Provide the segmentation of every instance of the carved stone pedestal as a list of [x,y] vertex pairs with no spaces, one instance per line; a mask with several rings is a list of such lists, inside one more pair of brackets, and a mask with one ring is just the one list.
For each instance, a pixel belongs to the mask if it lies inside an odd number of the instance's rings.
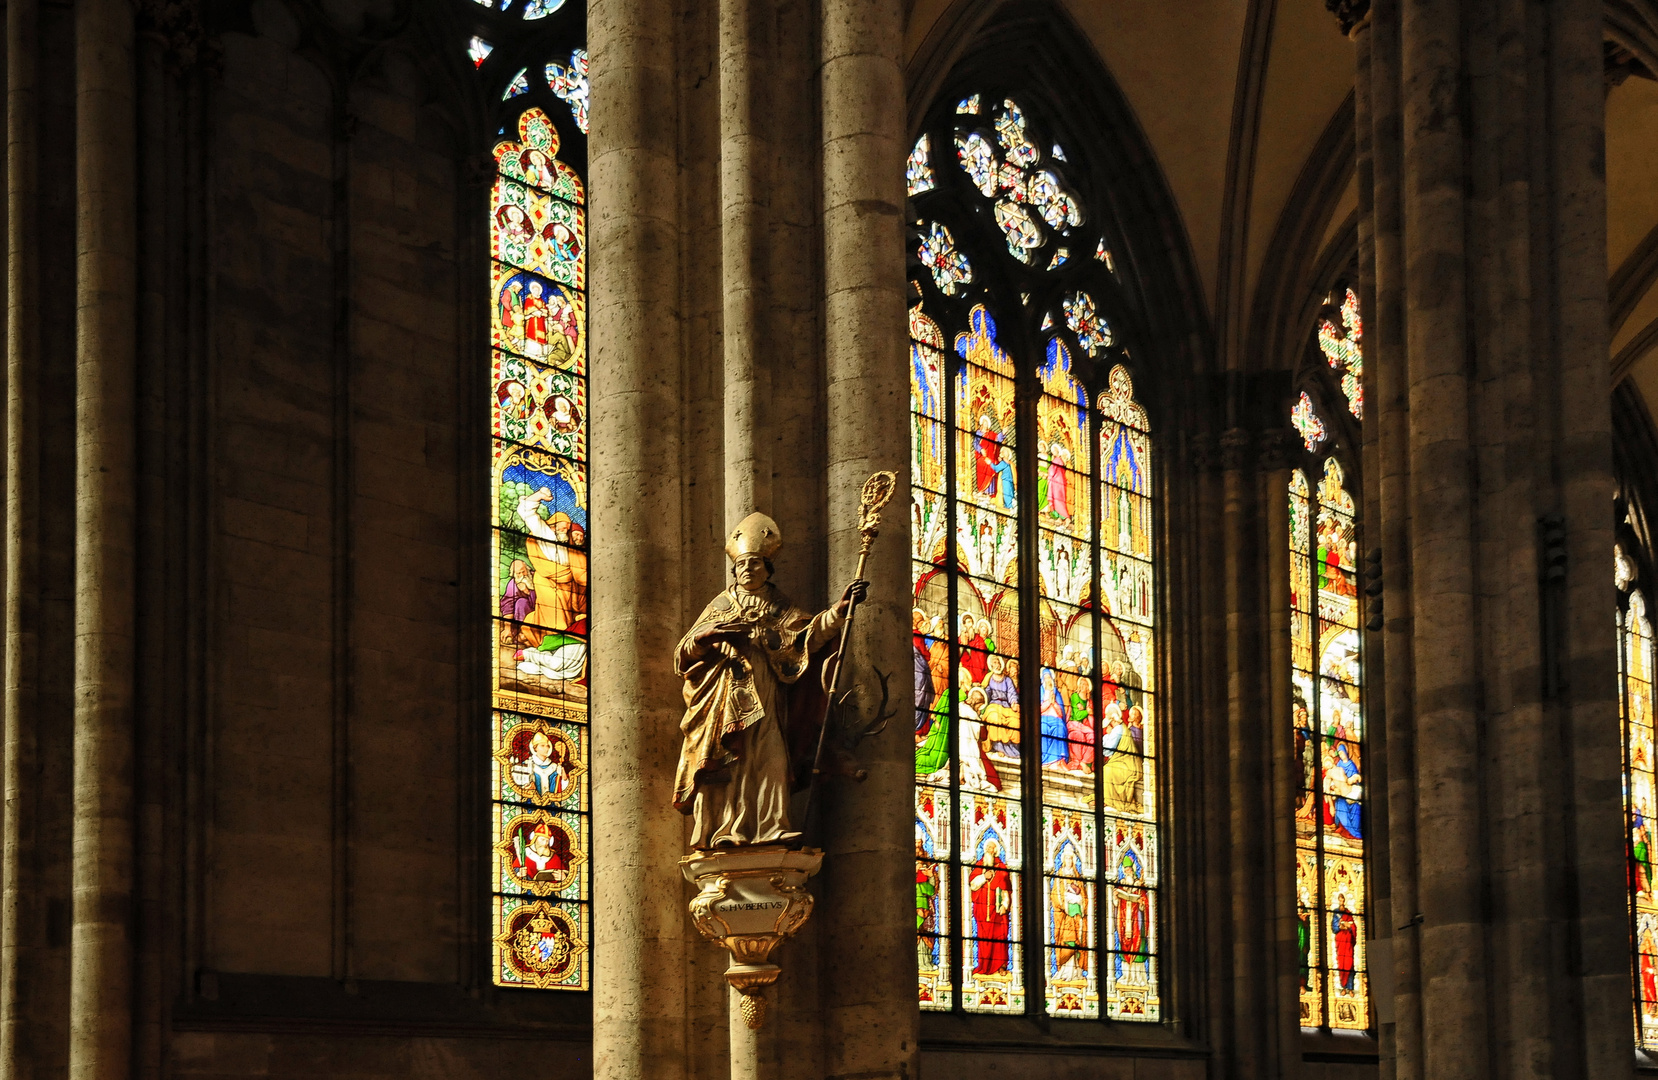
[[[680,860],[683,873],[699,890],[689,906],[694,923],[705,937],[725,947],[733,958],[724,976],[741,997],[741,1014],[747,1030],[761,1029],[767,1015],[763,989],[777,980],[781,969],[769,960],[774,949],[802,926],[812,911],[814,900],[805,887],[806,880],[820,869],[824,853],[817,849],[792,850],[780,845],[763,845],[693,853]],[[738,1051],[734,1038],[733,1067],[736,1075]]]

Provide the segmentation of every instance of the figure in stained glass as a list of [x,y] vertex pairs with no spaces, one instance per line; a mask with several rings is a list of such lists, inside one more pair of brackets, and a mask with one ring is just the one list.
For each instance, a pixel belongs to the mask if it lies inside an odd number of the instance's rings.
[[1641,1011],[1645,1020],[1658,1020],[1658,954],[1658,942],[1650,929],[1641,934],[1639,945],[1639,972],[1641,996]]
[[1362,842],[1361,808],[1362,788],[1356,756],[1358,752],[1351,743],[1343,740],[1333,740],[1326,744],[1324,766],[1325,826],[1337,832],[1338,838]]
[[1104,800],[1108,808],[1124,813],[1139,814],[1144,811],[1142,791],[1142,753],[1144,746],[1144,713],[1139,705],[1130,705],[1124,708],[1120,702],[1114,701],[1106,709],[1102,746],[1107,759],[1103,770]]
[[1358,935],[1357,923],[1350,909],[1345,894],[1338,894],[1335,899],[1330,919],[1330,929],[1334,943],[1336,988],[1351,993],[1355,988],[1357,966],[1355,961]]
[[[1114,890],[1115,895],[1114,926],[1114,965],[1116,978],[1130,985],[1145,986],[1149,978],[1149,903],[1147,894],[1143,889],[1119,887]],[[1125,863],[1133,858],[1133,853],[1126,851],[1122,857]]]
[[969,878],[975,947],[973,973],[977,975],[999,974],[1009,970],[1008,940],[1012,906],[1014,902],[1011,879],[1002,855],[1002,846],[993,831],[987,831],[978,854],[978,863]]
[[1087,885],[1081,878],[1081,861],[1074,843],[1068,837],[1061,845],[1053,867],[1054,872],[1049,889],[1054,949],[1052,977],[1061,980],[1074,980],[1086,977],[1089,966],[1088,950],[1089,942],[1090,905]]
[[561,733],[543,728],[525,726],[524,730],[516,734],[509,746],[511,780],[522,792],[538,802],[556,802],[568,795],[574,784],[572,769],[574,752],[570,739]]

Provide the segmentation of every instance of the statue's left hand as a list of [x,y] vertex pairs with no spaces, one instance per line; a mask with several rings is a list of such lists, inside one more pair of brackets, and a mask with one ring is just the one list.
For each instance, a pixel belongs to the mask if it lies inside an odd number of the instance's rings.
[[866,579],[855,579],[847,585],[841,598],[834,609],[837,616],[843,617],[847,614],[852,602],[862,603],[866,601],[870,584]]

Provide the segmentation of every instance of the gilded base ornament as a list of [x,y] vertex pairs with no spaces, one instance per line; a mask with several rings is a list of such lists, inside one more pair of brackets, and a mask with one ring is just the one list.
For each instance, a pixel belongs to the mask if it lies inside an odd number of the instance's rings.
[[727,949],[733,957],[724,977],[742,996],[742,1014],[749,1029],[758,1029],[765,1023],[766,1011],[763,990],[778,979],[781,969],[769,959],[777,946],[797,932],[811,913],[814,902],[804,883],[819,870],[824,853],[814,848],[792,849],[783,845],[756,845],[692,853],[679,861],[684,874],[699,890],[688,906],[694,923],[703,936]]

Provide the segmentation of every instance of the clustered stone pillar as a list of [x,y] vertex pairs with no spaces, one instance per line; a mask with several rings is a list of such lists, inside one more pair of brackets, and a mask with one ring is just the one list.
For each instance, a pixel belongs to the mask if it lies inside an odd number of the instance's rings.
[[[825,338],[828,402],[829,564],[833,571],[854,565],[859,547],[859,491],[865,479],[876,470],[896,470],[899,492],[908,492],[908,376],[902,361],[906,348],[904,239],[902,225],[906,111],[902,70],[903,6],[893,0],[823,0],[821,46]],[[827,1076],[913,1077],[918,1069],[913,884],[913,742],[900,722],[861,749],[870,774],[863,784],[833,789],[824,817],[827,849],[818,911],[823,942],[822,980],[835,989],[823,1003]],[[874,683],[873,668],[890,673],[900,696],[911,661],[908,642],[910,592],[908,514],[890,507],[866,573],[872,584],[868,603],[860,608],[843,685]]]
[[[1630,961],[1624,878],[1611,555],[1612,497],[1602,142],[1601,6],[1586,0],[1530,8],[1380,0],[1358,29],[1370,163],[1365,196],[1375,310],[1367,324],[1367,364],[1374,372],[1386,626],[1384,632],[1390,900],[1373,911],[1391,923],[1392,1036],[1384,1029],[1384,1075],[1396,1077],[1629,1076],[1633,1068]],[[1564,585],[1544,578],[1539,525],[1555,515],[1566,518],[1568,567]]]
[[767,28],[776,18],[766,0],[720,0],[718,42],[720,114],[720,197],[723,304],[722,334],[725,402],[726,525],[731,527],[755,510],[773,512],[773,434],[767,421],[773,386],[772,367],[785,358],[767,353],[762,324],[769,292],[766,269],[768,143],[762,125],[769,112],[760,97],[770,90],[766,76]]
[[1296,876],[1296,828],[1293,812],[1302,786],[1301,764],[1294,751],[1292,725],[1288,720],[1293,716],[1291,572],[1289,502],[1287,496],[1292,460],[1300,448],[1296,433],[1289,429],[1269,429],[1258,436],[1256,466],[1256,498],[1264,528],[1257,532],[1269,546],[1257,563],[1265,567],[1264,592],[1259,602],[1267,614],[1268,634],[1261,658],[1265,664],[1265,715],[1270,734],[1257,788],[1262,794],[1256,805],[1270,826],[1267,835],[1269,857],[1261,860],[1271,871],[1260,875],[1269,894],[1263,903],[1269,919],[1267,945],[1262,957],[1263,970],[1277,992],[1265,997],[1268,1075],[1293,1080],[1300,1075],[1299,966],[1298,938],[1299,912]]
[[76,359],[77,446],[76,467],[73,895],[69,1073],[72,1080],[121,1080],[131,1073],[135,813],[134,656],[136,511],[136,94],[134,10],[129,0],[80,0],[76,9],[77,282]]
[[672,806],[672,784],[680,740],[680,687],[670,660],[686,619],[680,600],[683,549],[680,459],[683,382],[676,314],[679,298],[678,145],[674,71],[676,8],[667,0],[593,0],[589,12],[593,115],[590,228],[593,455],[593,552],[593,649],[593,778],[602,795],[594,804],[594,845],[605,883],[595,891],[594,1076],[606,1080],[682,1077],[686,1071],[686,995],[689,925],[678,859],[684,854],[683,820]]
[[40,1012],[44,1004],[45,894],[38,873],[38,834],[41,778],[38,757],[38,705],[40,465],[39,392],[40,383],[37,197],[39,129],[37,86],[38,0],[12,0],[6,7],[7,67],[7,336],[4,735],[4,861],[0,873],[0,1076],[30,1077],[44,1040]]

